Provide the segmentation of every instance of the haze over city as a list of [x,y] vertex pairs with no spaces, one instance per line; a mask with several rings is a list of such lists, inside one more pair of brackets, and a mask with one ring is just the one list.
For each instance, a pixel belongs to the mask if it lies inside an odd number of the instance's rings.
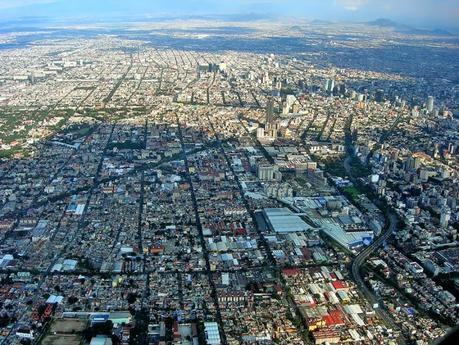
[[62,19],[71,20],[88,19],[99,20],[115,18],[138,18],[159,17],[163,15],[176,15],[180,16],[199,15],[257,14],[272,17],[287,16],[296,18],[300,17],[312,20],[316,19],[338,21],[370,21],[379,18],[387,18],[411,25],[416,25],[424,27],[459,27],[459,3],[455,0],[387,0],[383,1],[375,0],[224,0],[220,1],[208,0],[138,0],[134,1],[104,0],[93,1],[88,0],[0,0],[1,17],[13,19],[28,16],[43,17],[56,20]]

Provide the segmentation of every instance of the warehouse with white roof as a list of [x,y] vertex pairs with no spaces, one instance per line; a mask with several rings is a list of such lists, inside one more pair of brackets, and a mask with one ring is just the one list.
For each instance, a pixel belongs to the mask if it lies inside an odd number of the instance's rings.
[[296,214],[287,208],[267,208],[263,210],[263,214],[268,225],[270,229],[276,232],[280,233],[303,232],[309,230],[311,227]]

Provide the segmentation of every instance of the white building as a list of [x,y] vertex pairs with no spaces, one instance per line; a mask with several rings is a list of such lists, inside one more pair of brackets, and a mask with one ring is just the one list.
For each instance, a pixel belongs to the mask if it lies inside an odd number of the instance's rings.
[[204,325],[204,330],[206,339],[206,343],[209,345],[221,345],[220,332],[219,334],[218,324],[215,322],[205,322]]

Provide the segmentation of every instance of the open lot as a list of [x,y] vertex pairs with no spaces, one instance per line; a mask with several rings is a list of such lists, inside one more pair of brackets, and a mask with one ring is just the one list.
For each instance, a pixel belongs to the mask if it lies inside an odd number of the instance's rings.
[[49,335],[45,337],[41,343],[43,345],[80,345],[82,342],[82,338],[78,335],[60,334],[58,335]]
[[41,343],[43,345],[78,345],[82,343],[82,338],[78,333],[84,330],[86,326],[86,320],[68,319],[60,319],[54,321],[51,326],[49,332],[43,339]]
[[60,334],[69,334],[79,332],[84,330],[86,326],[86,321],[84,320],[72,319],[60,319],[55,321],[54,321],[52,325],[51,326],[50,333],[53,334],[55,333]]

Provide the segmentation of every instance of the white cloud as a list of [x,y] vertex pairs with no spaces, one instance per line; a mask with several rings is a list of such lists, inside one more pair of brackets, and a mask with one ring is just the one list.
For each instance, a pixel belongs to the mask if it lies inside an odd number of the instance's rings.
[[5,9],[22,7],[36,4],[53,3],[57,1],[58,0],[0,0],[0,9]]
[[356,11],[360,9],[360,8],[368,3],[368,0],[338,0],[338,3],[347,10],[352,11]]

